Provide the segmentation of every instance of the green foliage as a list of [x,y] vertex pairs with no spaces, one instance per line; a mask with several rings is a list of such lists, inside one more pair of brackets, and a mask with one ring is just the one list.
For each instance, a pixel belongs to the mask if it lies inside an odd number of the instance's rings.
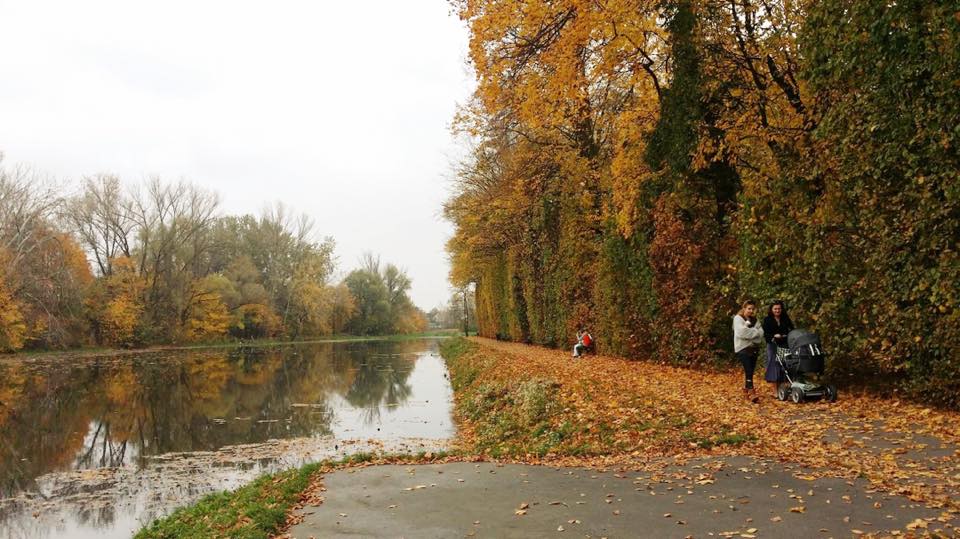
[[[25,169],[9,171],[0,165],[0,279],[4,284],[0,301],[9,304],[7,320],[0,321],[4,349],[70,347],[88,344],[128,347],[167,343],[210,342],[230,336],[243,339],[274,337],[308,338],[342,332],[355,307],[347,288],[328,283],[334,268],[333,239],[314,240],[313,225],[306,217],[295,218],[280,204],[258,216],[218,216],[218,195],[184,181],[166,182],[153,178],[131,189],[114,176],[101,175],[83,180],[81,194],[64,199],[55,188]],[[422,329],[417,316],[408,316],[398,327],[414,332]],[[410,284],[395,268],[389,278],[397,291]],[[98,275],[91,273],[91,260]]]
[[387,287],[379,274],[363,269],[353,270],[345,279],[344,282],[356,300],[357,312],[347,325],[348,331],[358,335],[374,335],[391,333],[392,316]]
[[683,174],[689,171],[693,153],[697,145],[697,131],[702,118],[699,59],[700,55],[695,40],[696,17],[690,0],[682,0],[674,2],[666,2],[668,17],[665,25],[670,37],[673,63],[673,75],[670,87],[663,91],[659,120],[650,136],[645,158],[654,170],[667,168],[676,174]]
[[815,171],[824,186],[817,208],[824,218],[813,227],[818,235],[800,247],[817,254],[818,280],[831,292],[813,307],[821,331],[832,337],[831,344],[880,372],[906,376],[908,389],[932,401],[955,407],[960,406],[960,382],[954,360],[960,356],[960,318],[956,283],[960,282],[960,254],[957,250],[960,231],[960,93],[957,86],[960,68],[960,21],[956,5],[910,0],[893,4],[866,2],[819,3],[812,7],[801,43],[808,60],[805,74],[820,105],[821,120],[815,132],[820,165]]
[[363,268],[357,269],[348,274],[344,281],[355,303],[355,311],[345,326],[350,333],[358,335],[385,335],[397,333],[414,333],[426,330],[426,317],[412,302],[407,294],[412,284],[405,272],[390,263],[381,269],[379,259],[368,255]]

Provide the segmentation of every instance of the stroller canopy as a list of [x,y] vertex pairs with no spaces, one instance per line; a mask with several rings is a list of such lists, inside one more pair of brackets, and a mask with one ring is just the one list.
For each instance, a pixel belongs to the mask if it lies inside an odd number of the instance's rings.
[[818,335],[802,329],[796,329],[791,331],[790,331],[787,337],[789,349],[794,350],[807,345],[822,345]]

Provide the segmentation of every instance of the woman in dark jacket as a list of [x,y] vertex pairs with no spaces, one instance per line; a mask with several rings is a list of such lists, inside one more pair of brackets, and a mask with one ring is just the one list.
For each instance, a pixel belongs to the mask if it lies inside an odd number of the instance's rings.
[[787,336],[794,326],[787,312],[783,301],[777,300],[772,303],[762,323],[763,332],[767,345],[767,363],[765,380],[772,384],[774,395],[776,395],[777,388],[783,377],[782,369],[776,359],[777,347],[787,347]]

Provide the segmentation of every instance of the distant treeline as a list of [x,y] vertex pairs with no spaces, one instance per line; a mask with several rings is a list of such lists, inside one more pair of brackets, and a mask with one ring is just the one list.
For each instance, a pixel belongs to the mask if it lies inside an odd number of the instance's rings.
[[407,294],[412,282],[403,271],[370,255],[340,283],[330,282],[335,269],[333,238],[316,241],[312,222],[305,216],[295,217],[280,204],[259,215],[228,216],[218,213],[218,195],[186,182],[169,183],[154,179],[128,188],[112,175],[86,178],[75,196],[61,196],[62,189],[27,168],[0,168],[0,350],[11,351],[23,348],[65,348],[92,344],[129,347],[163,343],[210,341],[226,338],[299,338],[348,332],[362,335],[419,332],[427,327],[425,315],[413,305]]
[[731,361],[730,318],[742,299],[786,299],[796,323],[821,332],[831,354],[830,369],[850,380],[879,377],[921,399],[960,408],[960,40],[960,17],[955,3],[917,0],[816,2],[684,0],[608,2],[456,0],[454,4],[471,31],[470,57],[479,83],[473,100],[458,113],[457,126],[476,146],[460,168],[455,192],[445,208],[457,231],[449,244],[456,283],[475,282],[480,332],[551,345],[569,345],[578,326],[589,326],[603,351],[691,365]]

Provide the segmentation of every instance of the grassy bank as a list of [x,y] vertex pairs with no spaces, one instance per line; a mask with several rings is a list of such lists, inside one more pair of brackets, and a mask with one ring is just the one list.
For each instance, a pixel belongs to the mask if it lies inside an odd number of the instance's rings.
[[602,377],[577,371],[591,367],[589,362],[568,362],[564,369],[540,368],[523,358],[489,348],[460,337],[441,343],[441,353],[447,362],[455,394],[455,416],[459,430],[459,440],[463,451],[494,457],[526,460],[545,458],[584,458],[624,454],[642,449],[649,453],[669,453],[672,447],[710,449],[719,446],[738,445],[752,440],[753,436],[738,432],[727,423],[698,421],[690,410],[682,406],[668,406],[665,400],[638,384],[625,392],[617,385],[605,384]]
[[285,523],[287,513],[300,498],[301,494],[309,485],[312,477],[324,465],[312,464],[301,468],[264,476],[232,492],[224,492],[208,495],[193,505],[179,509],[169,516],[154,522],[136,535],[136,539],[166,539],[189,537],[265,538],[274,533]]
[[388,455],[377,455],[369,453],[357,453],[340,460],[330,460],[263,476],[237,490],[211,494],[191,505],[179,509],[170,515],[155,521],[137,533],[136,539],[154,539],[230,537],[236,539],[263,539],[275,535],[287,525],[287,516],[297,503],[317,496],[322,474],[348,467],[383,464],[441,462],[455,457],[443,452]]

